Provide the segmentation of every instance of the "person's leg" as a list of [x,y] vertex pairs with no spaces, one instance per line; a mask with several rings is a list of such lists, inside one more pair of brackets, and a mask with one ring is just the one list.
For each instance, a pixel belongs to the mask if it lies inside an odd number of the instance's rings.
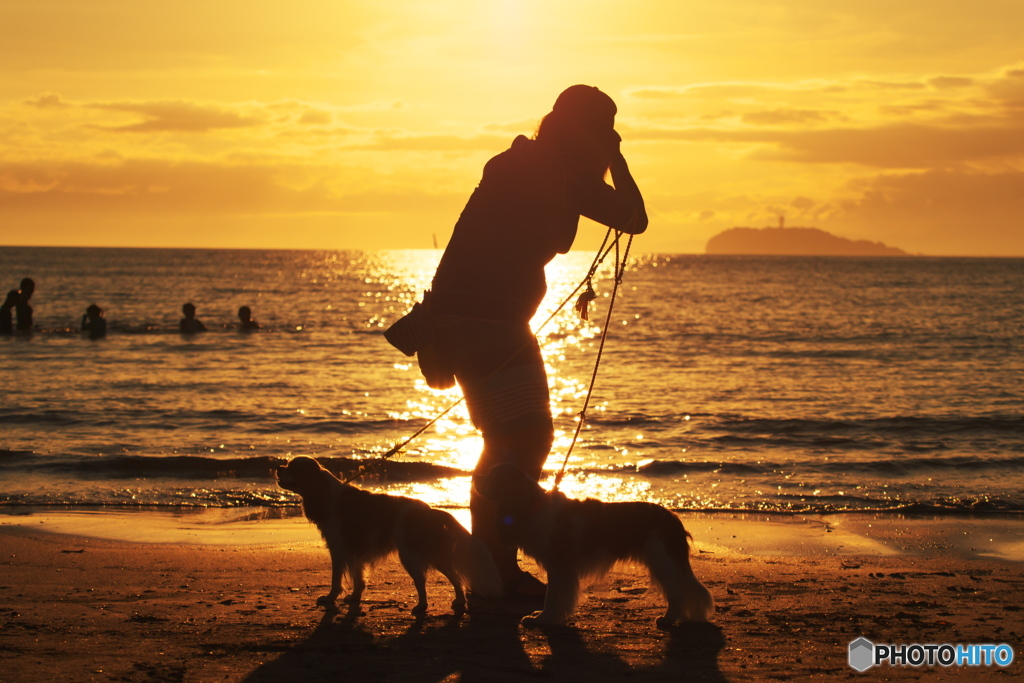
[[[484,450],[474,472],[474,478],[487,473],[496,465],[502,463],[513,463],[520,467],[532,478],[539,479],[553,440],[553,430],[550,416],[534,414],[517,419],[497,429],[484,432]],[[523,580],[523,571],[518,565],[518,548],[501,538],[495,503],[479,494],[474,486],[471,492],[470,506],[473,534],[481,540],[491,551],[503,581],[509,586]]]
[[[553,430],[546,373],[539,345],[526,322],[516,323],[444,315],[438,325],[444,352],[450,359],[456,377],[464,393],[471,420],[483,435],[484,448],[474,472],[474,478],[501,463],[514,463],[538,481],[552,444]],[[525,592],[516,587],[525,583],[532,584],[533,592],[543,594],[543,584],[521,570],[517,562],[518,549],[499,538],[495,504],[480,495],[473,486],[470,503],[473,534],[491,550],[500,574],[514,592]]]

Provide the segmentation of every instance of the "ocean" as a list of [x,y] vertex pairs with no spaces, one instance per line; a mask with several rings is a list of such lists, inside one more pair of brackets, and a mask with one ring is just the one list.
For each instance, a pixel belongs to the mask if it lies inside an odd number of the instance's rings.
[[[619,288],[589,409],[560,489],[571,495],[656,501],[677,510],[788,513],[1021,513],[1024,501],[1024,258],[883,258],[714,256],[633,253]],[[386,462],[378,460],[460,399],[459,390],[429,390],[414,363],[388,344],[382,333],[428,288],[439,250],[372,252],[1,247],[0,272],[10,290],[26,275],[35,280],[33,335],[0,338],[0,513],[44,509],[168,509],[253,508],[297,515],[297,497],[277,487],[271,471],[292,456],[312,455],[337,473],[372,465],[358,485],[460,509],[468,504],[469,477],[482,443],[459,404]],[[610,266],[598,271],[589,322],[580,319],[569,302],[539,333],[548,367],[557,436],[547,469],[560,469],[588,390],[613,285]],[[549,266],[549,295],[535,322],[547,319],[587,273],[594,253],[570,253]],[[93,302],[104,309],[109,333],[96,341],[79,334],[81,316]],[[191,302],[209,331],[188,337],[177,332],[183,303]],[[237,309],[249,305],[263,329],[247,334],[238,332]]]

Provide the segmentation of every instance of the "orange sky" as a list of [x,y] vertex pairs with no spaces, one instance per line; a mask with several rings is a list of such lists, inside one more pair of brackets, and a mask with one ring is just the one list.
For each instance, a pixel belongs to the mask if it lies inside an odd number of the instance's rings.
[[[843,4],[818,0],[639,0],[408,0],[179,0],[159,3],[134,0],[5,0],[0,25],[0,244],[342,248],[430,247],[434,235],[444,243],[487,158],[504,149],[517,133],[531,133],[562,87],[579,82],[597,85],[617,99],[624,152],[646,197],[652,225],[635,248],[646,251],[702,252],[708,237],[728,227],[774,225],[783,213],[788,225],[815,226],[852,239],[870,239],[929,255],[1024,255],[1024,51],[1020,49],[1024,4],[1018,0],[860,0]],[[578,246],[591,246],[598,229],[590,228]]]

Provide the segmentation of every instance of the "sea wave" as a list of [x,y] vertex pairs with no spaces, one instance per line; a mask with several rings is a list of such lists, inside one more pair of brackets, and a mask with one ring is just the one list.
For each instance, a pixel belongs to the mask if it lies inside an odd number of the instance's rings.
[[[884,512],[913,514],[1024,513],[1024,500],[1012,486],[983,493],[932,483],[952,481],[964,476],[986,476],[995,481],[1017,481],[1024,470],[1024,457],[980,458],[957,456],[945,458],[909,458],[897,461],[868,458],[842,461],[823,459],[813,462],[660,460],[634,464],[571,468],[570,475],[588,491],[600,491],[612,499],[649,499],[681,511],[777,512],[794,513]],[[10,483],[0,495],[0,506],[108,506],[221,507],[298,505],[298,498],[276,486],[274,471],[289,458],[270,456],[168,456],[100,455],[88,457],[55,456],[27,451],[0,450],[0,476]],[[357,485],[380,491],[421,492],[450,506],[465,506],[464,482],[453,486],[452,481],[471,477],[469,470],[421,461],[367,457],[319,456],[318,461],[341,478],[357,477]],[[33,485],[43,479],[50,485]],[[925,487],[913,481],[929,482]]]
[[[288,462],[289,458],[272,456],[214,457],[187,455],[162,456],[104,455],[85,457],[47,456],[25,451],[0,450],[0,472],[27,472],[56,475],[71,475],[78,478],[97,479],[123,479],[146,478],[207,480],[225,478],[250,478],[271,477],[276,468]],[[470,474],[464,470],[428,462],[384,459],[379,457],[357,458],[334,456],[321,456],[316,459],[328,470],[343,478],[365,469],[367,478],[383,481],[427,481]]]
[[335,321],[321,320],[261,323],[259,331],[241,331],[236,323],[216,324],[206,321],[207,329],[199,334],[183,335],[177,326],[168,326],[166,322],[152,321],[133,322],[119,321],[108,321],[106,338],[90,339],[77,327],[55,326],[38,326],[27,336],[17,337],[13,341],[21,341],[33,337],[60,339],[70,339],[80,337],[88,343],[102,343],[120,335],[135,337],[145,336],[177,338],[198,341],[205,339],[221,340],[235,338],[241,339],[250,338],[257,342],[260,335],[302,335],[317,331],[327,330],[334,334],[344,334],[382,336],[388,326],[379,319],[371,318],[356,320],[346,318]]
[[143,430],[171,431],[180,429],[207,428],[225,432],[225,424],[237,434],[281,434],[294,433],[364,435],[370,437],[378,433],[389,433],[395,430],[414,432],[428,421],[420,418],[376,418],[357,416],[345,419],[299,417],[219,408],[209,410],[181,409],[169,410],[138,408],[123,408],[114,419],[102,407],[84,404],[77,407],[68,406],[61,409],[38,409],[32,410],[0,409],[0,425],[7,424],[22,427],[120,426]]
[[[1007,432],[1024,434],[1024,416],[1017,414],[995,415],[918,415],[852,419],[813,419],[801,418],[785,419],[757,418],[735,415],[705,416],[710,428],[741,434],[748,433],[793,434],[832,434],[839,432],[899,433],[904,434],[909,432],[938,434],[977,431]],[[687,420],[698,415],[684,416],[679,419]]]
[[641,464],[622,465],[595,471],[607,471],[638,472],[648,476],[677,476],[692,473],[714,473],[743,475],[758,474],[768,475],[783,472],[829,473],[900,474],[909,475],[922,472],[959,470],[968,471],[988,470],[995,472],[1004,471],[1009,477],[1024,470],[1024,456],[1014,456],[982,458],[967,456],[941,457],[867,459],[852,459],[848,457],[841,460],[825,459],[801,462],[761,460],[751,462],[741,461],[717,461],[671,460],[646,461]]
[[[995,496],[979,496],[963,498],[930,498],[910,501],[882,496],[853,496],[832,494],[815,496],[790,495],[777,497],[736,496],[726,500],[705,500],[694,502],[668,495],[662,496],[648,494],[644,499],[659,503],[677,512],[696,513],[838,514],[859,513],[913,515],[1024,515],[1024,503]],[[14,514],[27,508],[116,509],[143,510],[147,509],[246,508],[298,508],[302,502],[298,496],[268,483],[262,486],[243,488],[208,486],[182,486],[154,488],[124,486],[89,495],[52,489],[0,493],[0,514]],[[399,482],[369,478],[359,481],[362,487],[370,490],[408,495],[409,491]],[[461,497],[432,503],[440,507],[468,508],[468,498]]]

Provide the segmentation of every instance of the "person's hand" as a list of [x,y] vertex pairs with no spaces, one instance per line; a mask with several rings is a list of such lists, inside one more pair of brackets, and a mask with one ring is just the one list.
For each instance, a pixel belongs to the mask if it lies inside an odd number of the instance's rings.
[[621,137],[614,129],[610,131],[608,141],[609,147],[609,151],[612,157],[619,156],[621,153],[620,147],[621,141]]

